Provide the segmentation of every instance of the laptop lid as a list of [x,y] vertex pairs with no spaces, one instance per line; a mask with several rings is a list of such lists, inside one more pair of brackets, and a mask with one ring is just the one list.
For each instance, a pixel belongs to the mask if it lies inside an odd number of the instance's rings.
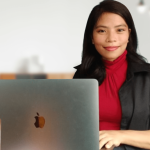
[[99,134],[98,91],[98,84],[97,80],[93,79],[57,80],[36,79],[32,80],[27,79],[19,80],[0,80],[0,108],[1,130],[1,146],[2,150],[99,150]]

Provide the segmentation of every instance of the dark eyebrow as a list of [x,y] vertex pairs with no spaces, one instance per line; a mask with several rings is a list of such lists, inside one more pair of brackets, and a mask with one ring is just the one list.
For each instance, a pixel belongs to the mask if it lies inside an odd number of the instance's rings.
[[[102,28],[108,28],[108,27],[103,25],[99,25],[94,28],[104,27]],[[120,26],[128,27],[124,24],[119,25],[115,26],[115,28],[118,27],[122,27]]]

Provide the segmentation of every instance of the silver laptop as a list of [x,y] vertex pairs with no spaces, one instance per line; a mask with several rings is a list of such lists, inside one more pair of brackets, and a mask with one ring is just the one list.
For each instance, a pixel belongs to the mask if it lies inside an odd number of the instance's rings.
[[58,80],[34,79],[33,80],[27,79],[19,80],[0,80],[0,108],[1,130],[1,149],[4,150],[99,150],[99,134],[98,91],[98,84],[97,80],[93,79]]

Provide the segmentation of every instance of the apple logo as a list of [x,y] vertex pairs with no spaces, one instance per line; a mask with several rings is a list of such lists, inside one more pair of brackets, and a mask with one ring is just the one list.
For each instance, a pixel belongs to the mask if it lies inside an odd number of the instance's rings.
[[39,113],[36,114],[38,115],[34,117],[36,120],[34,124],[36,128],[43,128],[45,124],[45,118],[44,117],[39,115]]

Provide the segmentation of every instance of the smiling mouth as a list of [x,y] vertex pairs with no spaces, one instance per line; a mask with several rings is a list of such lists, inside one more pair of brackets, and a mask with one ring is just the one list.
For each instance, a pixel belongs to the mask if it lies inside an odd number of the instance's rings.
[[117,50],[119,46],[115,46],[111,47],[103,47],[108,51],[112,51]]

